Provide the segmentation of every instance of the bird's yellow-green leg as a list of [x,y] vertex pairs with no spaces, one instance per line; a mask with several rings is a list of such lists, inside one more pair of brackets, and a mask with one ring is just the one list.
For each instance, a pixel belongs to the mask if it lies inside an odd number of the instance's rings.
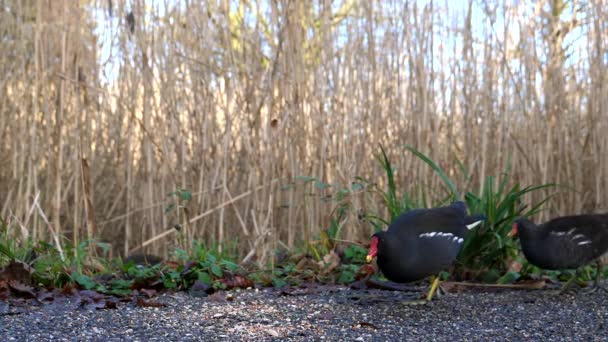
[[589,290],[585,291],[585,292],[589,293],[593,293],[599,290],[602,290],[608,292],[608,291],[605,287],[600,284],[601,275],[602,275],[603,266],[602,262],[599,260],[597,261],[596,262],[596,274],[593,285]]
[[439,285],[439,277],[437,276],[435,276],[432,282],[431,288],[430,289],[427,295],[426,299],[427,301],[431,301]]
[[559,295],[565,293],[576,279],[578,276],[578,269],[573,276],[567,281],[557,293]]

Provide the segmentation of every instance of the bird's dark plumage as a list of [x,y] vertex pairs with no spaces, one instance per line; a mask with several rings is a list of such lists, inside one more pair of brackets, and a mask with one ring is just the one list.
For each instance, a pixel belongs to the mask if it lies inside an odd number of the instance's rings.
[[553,270],[566,269],[575,269],[590,263],[601,257],[608,252],[608,214],[596,214],[594,215],[584,215],[566,216],[553,219],[540,225],[536,225],[527,219],[521,218],[515,222],[513,230],[519,235],[523,252],[529,262],[541,268]]
[[[387,230],[374,234],[368,258],[376,256],[379,268],[388,279],[397,282],[409,282],[419,280],[437,273],[449,267],[455,260],[462,247],[467,228],[477,218],[467,216],[465,204],[461,202],[456,202],[448,206],[428,209],[414,209],[403,214],[390,224]],[[374,238],[378,240],[374,250]]]

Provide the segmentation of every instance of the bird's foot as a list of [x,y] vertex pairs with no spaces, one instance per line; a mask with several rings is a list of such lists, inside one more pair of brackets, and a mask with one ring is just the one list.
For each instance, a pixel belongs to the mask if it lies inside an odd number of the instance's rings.
[[574,294],[576,293],[572,287],[572,285],[576,280],[577,274],[576,274],[568,280],[560,289],[554,293],[557,296],[568,294]]

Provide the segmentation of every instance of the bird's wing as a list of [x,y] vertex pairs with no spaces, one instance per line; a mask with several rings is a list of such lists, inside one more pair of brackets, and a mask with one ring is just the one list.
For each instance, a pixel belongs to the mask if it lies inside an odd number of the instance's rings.
[[572,244],[583,247],[593,247],[593,254],[602,252],[596,249],[601,247],[608,246],[608,215],[580,215],[576,216],[567,216],[554,219],[542,225],[552,227],[547,232],[546,238],[555,238],[567,240]]
[[395,232],[414,230],[412,231],[420,233],[435,231],[440,232],[460,232],[464,226],[464,222],[466,213],[466,208],[463,202],[458,201],[448,206],[426,209],[417,209],[411,210],[401,215],[389,226],[388,231]]
[[550,227],[549,231],[559,233],[564,232],[566,233],[571,232],[574,228],[574,230],[587,235],[591,238],[598,234],[602,234],[603,230],[608,232],[608,215],[578,215],[574,216],[566,216],[555,218],[544,223],[538,228]]

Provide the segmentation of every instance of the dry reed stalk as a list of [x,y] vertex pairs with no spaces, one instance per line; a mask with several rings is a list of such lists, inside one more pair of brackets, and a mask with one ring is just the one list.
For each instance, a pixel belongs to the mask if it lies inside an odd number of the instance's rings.
[[[218,210],[220,210],[225,207],[262,189],[267,186],[271,186],[280,180],[276,179],[267,184],[262,185],[250,190],[235,197],[205,212],[194,217],[189,219],[188,223],[191,224],[209,215]],[[130,250],[126,255],[129,255],[173,233],[178,231],[174,228],[165,231],[145,241],[140,245]]]
[[[91,242],[97,235],[98,230],[95,217],[95,209],[93,205],[91,187],[90,172],[87,160],[83,157],[81,160],[81,165],[83,196],[85,212],[86,219],[87,225],[87,239]],[[76,231],[79,229],[75,227],[74,230]]]
[[[496,5],[469,1],[459,8],[457,4],[346,1],[330,6],[309,1],[261,4],[242,1],[171,3],[162,13],[157,6],[117,3],[111,17],[102,2],[66,11],[68,2],[8,0],[0,11],[0,28],[7,48],[0,51],[0,135],[5,147],[0,154],[7,167],[0,169],[0,195],[2,215],[15,214],[13,222],[25,225],[33,239],[55,239],[40,215],[32,215],[36,202],[49,216],[57,235],[76,234],[88,219],[79,154],[90,163],[90,204],[96,211],[100,236],[125,252],[163,233],[169,221],[161,208],[167,193],[180,187],[202,194],[187,207],[192,217],[201,216],[194,225],[213,229],[189,229],[177,243],[190,245],[193,239],[224,241],[238,236],[241,257],[262,258],[284,242],[291,249],[301,239],[311,239],[327,226],[334,204],[320,199],[333,191],[299,183],[290,191],[268,186],[236,201],[230,194],[242,194],[264,184],[266,180],[310,176],[347,188],[357,175],[386,187],[382,171],[372,158],[383,143],[395,167],[399,191],[426,192],[428,206],[443,195],[441,182],[424,164],[402,149],[404,144],[414,145],[443,166],[461,189],[480,190],[486,175],[499,175],[511,155],[513,181],[525,185],[556,181],[578,189],[558,194],[539,218],[608,208],[608,139],[604,133],[608,128],[608,92],[605,62],[608,32],[604,19],[608,6],[605,1],[594,1],[592,6],[551,10],[557,2]],[[366,239],[372,228],[357,221],[353,211],[341,237],[350,240]],[[372,195],[352,195],[353,207],[384,211]],[[174,240],[152,245],[150,251],[164,253]],[[463,177],[456,157],[471,175]],[[525,201],[536,201],[544,194],[532,194]]]

